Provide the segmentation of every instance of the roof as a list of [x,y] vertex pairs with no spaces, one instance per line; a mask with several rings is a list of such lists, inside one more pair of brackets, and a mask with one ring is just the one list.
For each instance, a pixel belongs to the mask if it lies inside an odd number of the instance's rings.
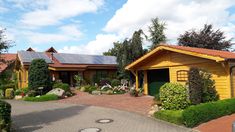
[[[0,72],[1,72],[7,68],[8,64],[15,61],[16,59],[16,54],[6,53],[8,54],[0,54],[0,58],[4,60],[5,61],[7,62],[5,63],[0,62]],[[8,62],[10,63],[7,63]]]
[[52,63],[51,59],[44,53],[42,52],[38,52],[24,51],[18,51],[18,56],[21,62],[24,63],[31,63],[32,60],[37,59],[43,59],[48,63]]
[[59,68],[85,68],[88,66],[111,66],[117,66],[116,57],[112,56],[93,55],[76,54],[60,53],[39,52],[20,51],[19,50],[18,54],[20,60],[23,64],[28,65],[30,64],[33,59],[41,58],[46,60],[50,67]]
[[45,52],[49,52],[58,53],[53,47],[50,47],[50,48],[45,51]]
[[170,45],[164,44],[166,45],[160,45],[154,49],[138,59],[127,66],[126,67],[125,69],[131,69],[131,68],[145,59],[163,50],[166,50],[180,53],[185,54],[202,58],[213,60],[218,61],[216,62],[231,60],[235,60],[235,53],[227,51],[214,50],[210,49],[201,48],[189,47],[184,46]]
[[25,51],[29,51],[34,52],[36,51],[30,47]]

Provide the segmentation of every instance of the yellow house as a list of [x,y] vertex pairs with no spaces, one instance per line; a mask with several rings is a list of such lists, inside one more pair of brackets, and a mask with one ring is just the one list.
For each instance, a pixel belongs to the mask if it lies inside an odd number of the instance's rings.
[[235,53],[224,51],[212,50],[208,49],[187,47],[182,46],[168,45],[161,45],[156,48],[135,61],[127,66],[125,70],[130,70],[136,77],[136,89],[138,89],[140,84],[139,79],[139,71],[143,71],[144,75],[144,81],[143,85],[144,89],[144,94],[155,95],[159,90],[162,85],[167,82],[178,82],[183,84],[187,83],[188,71],[190,67],[195,67],[203,69],[211,73],[212,74],[212,78],[215,82],[216,89],[219,95],[220,95],[220,99],[230,98],[235,96]]
[[28,50],[24,51],[18,51],[17,53],[17,57],[15,66],[15,70],[17,74],[18,82],[18,87],[21,88],[28,87],[28,72],[30,65],[31,61],[34,59],[38,59],[40,58],[45,60],[48,64],[50,72],[51,77],[53,81],[60,80],[64,83],[66,83],[70,85],[71,86],[75,85],[74,75],[80,74],[86,82],[90,84],[94,82],[95,78],[101,78],[112,77],[116,75],[117,67],[116,57],[112,56],[91,55],[77,54],[58,53],[52,46],[51,48],[50,48],[44,52],[37,52],[30,48]]

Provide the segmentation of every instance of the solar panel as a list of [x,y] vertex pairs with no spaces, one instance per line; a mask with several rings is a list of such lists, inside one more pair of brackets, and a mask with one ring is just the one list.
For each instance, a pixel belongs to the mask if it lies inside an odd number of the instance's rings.
[[36,52],[24,51],[19,51],[18,53],[22,62],[30,63],[32,60],[37,59],[43,59],[48,63],[52,63],[51,59],[44,53],[40,52]]
[[57,53],[55,53],[54,56],[60,63],[69,64],[117,64],[116,59],[116,57],[112,56],[108,56],[94,55],[90,55],[74,54]]

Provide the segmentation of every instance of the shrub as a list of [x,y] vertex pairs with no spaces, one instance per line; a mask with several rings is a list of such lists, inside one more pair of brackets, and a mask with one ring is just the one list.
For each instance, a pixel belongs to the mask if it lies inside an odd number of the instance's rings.
[[99,83],[99,86],[103,86],[107,84],[111,84],[110,80],[112,79],[109,78],[102,78]]
[[233,99],[220,100],[220,101],[206,103],[198,104],[200,105],[191,106],[184,110],[182,114],[184,122],[187,127],[193,127],[207,121],[221,117],[227,115],[234,113],[235,113],[235,98],[231,98]]
[[33,90],[29,90],[31,91],[27,92],[28,97],[35,97],[37,95],[37,91]]
[[13,88],[7,88],[5,92],[5,98],[9,99],[13,99],[14,97],[14,92]]
[[209,73],[204,71],[201,71],[200,74],[202,78],[202,91],[203,89],[202,93],[203,91],[202,96],[202,102],[208,102],[215,101],[219,100],[219,96],[215,88],[215,81],[211,79],[212,77],[213,76]]
[[43,95],[39,97],[25,97],[24,99],[25,101],[40,102],[54,100],[58,100],[59,98],[57,95],[53,94],[46,94],[48,95]]
[[39,86],[40,87],[44,87],[43,91],[49,91],[49,90],[51,87],[51,79],[49,73],[48,65],[45,61],[44,59],[34,59],[31,63],[30,67],[29,68],[29,81],[28,79],[29,83],[29,89],[32,90],[37,90]]
[[123,94],[127,92],[124,90],[118,90],[116,89],[112,92],[115,94]]
[[60,88],[64,90],[66,92],[70,92],[70,88],[69,84],[60,82],[58,82],[54,84],[53,87],[54,88]]
[[182,125],[183,125],[183,121],[182,114],[183,110],[162,110],[154,113],[154,117],[162,120],[170,122],[175,124]]
[[4,131],[10,131],[11,125],[11,105],[8,103],[4,101],[0,100],[0,130],[2,129]]
[[17,89],[14,91],[14,95],[26,95],[29,91],[28,87],[24,87],[26,88],[21,88]]
[[189,98],[192,104],[197,104],[201,103],[202,99],[202,80],[199,69],[195,68],[190,68],[189,72],[188,81],[189,94]]
[[160,99],[162,103],[162,107],[166,110],[176,110],[183,109],[189,106],[188,93],[187,89],[182,85],[177,83],[165,83],[160,89]]
[[111,86],[114,87],[115,86],[119,86],[121,84],[120,80],[116,79],[113,79],[111,82]]

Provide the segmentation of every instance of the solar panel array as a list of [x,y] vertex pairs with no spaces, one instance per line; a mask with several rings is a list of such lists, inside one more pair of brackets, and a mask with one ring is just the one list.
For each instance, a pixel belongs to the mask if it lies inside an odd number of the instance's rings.
[[60,63],[67,64],[117,64],[116,59],[116,57],[112,56],[108,56],[94,55],[90,55],[74,54],[57,53],[55,53],[54,56]]
[[40,52],[36,52],[24,51],[18,51],[18,54],[22,62],[26,63],[30,63],[32,60],[37,59],[43,59],[48,63],[52,63],[51,59],[44,53]]

